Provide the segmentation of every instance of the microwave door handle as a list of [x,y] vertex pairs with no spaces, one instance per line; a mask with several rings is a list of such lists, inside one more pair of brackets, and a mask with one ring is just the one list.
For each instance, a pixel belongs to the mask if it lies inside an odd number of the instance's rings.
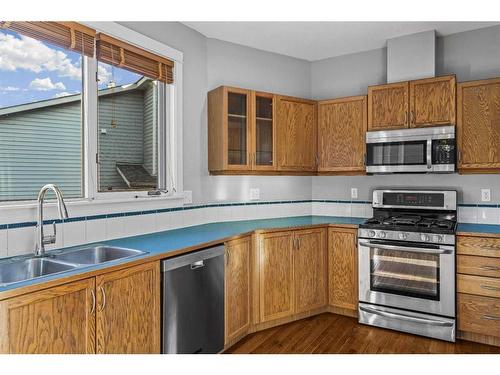
[[369,308],[364,306],[359,306],[359,309],[365,312],[370,313],[384,317],[396,319],[411,322],[427,324],[437,326],[451,326],[455,323],[451,322],[437,321],[435,320],[417,317],[414,317],[403,314],[396,314],[389,312],[385,311],[381,311],[373,308]]
[[359,245],[371,248],[375,248],[389,250],[396,250],[403,251],[416,252],[434,254],[447,254],[452,253],[452,249],[441,248],[437,249],[427,248],[414,247],[410,247],[399,245],[390,245],[374,243],[371,242],[359,241]]
[[431,169],[432,167],[432,139],[428,137],[427,142],[426,155],[427,165],[427,169]]

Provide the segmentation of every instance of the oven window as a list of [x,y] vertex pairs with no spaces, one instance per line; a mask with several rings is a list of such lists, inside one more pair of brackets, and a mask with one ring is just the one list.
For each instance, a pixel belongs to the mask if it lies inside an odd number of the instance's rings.
[[420,141],[392,142],[382,143],[367,143],[367,165],[371,166],[394,165],[426,165],[426,155],[427,143],[424,139]]
[[374,248],[370,249],[370,280],[371,290],[374,291],[395,294],[431,300],[439,300],[439,274],[440,260],[439,255],[395,250],[389,250]]

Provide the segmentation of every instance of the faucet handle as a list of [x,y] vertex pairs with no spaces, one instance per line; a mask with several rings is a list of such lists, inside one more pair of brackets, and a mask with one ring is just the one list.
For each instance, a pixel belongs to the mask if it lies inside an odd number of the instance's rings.
[[42,238],[44,244],[52,244],[56,243],[56,222],[55,220],[52,224],[53,230],[53,234],[44,236],[43,239]]

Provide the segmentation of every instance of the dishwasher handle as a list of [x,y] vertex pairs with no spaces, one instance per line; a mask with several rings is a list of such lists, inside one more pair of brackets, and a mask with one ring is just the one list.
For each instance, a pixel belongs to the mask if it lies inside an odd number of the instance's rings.
[[223,244],[218,246],[212,247],[197,251],[192,252],[178,256],[166,259],[161,262],[161,271],[165,272],[182,267],[187,266],[194,270],[195,269],[203,267],[205,265],[204,261],[219,256],[223,256],[225,252],[225,248]]

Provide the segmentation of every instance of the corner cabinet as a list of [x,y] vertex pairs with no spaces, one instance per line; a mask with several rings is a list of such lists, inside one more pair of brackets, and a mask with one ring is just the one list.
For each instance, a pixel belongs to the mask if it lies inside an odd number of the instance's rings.
[[460,173],[500,173],[500,78],[486,80],[458,83],[458,98],[457,102],[458,110],[457,134],[458,158],[458,168]]
[[324,228],[264,233],[259,236],[258,254],[260,267],[259,272],[259,286],[260,324],[282,318],[287,318],[294,315],[324,307],[327,299],[327,278],[326,233]]
[[34,292],[0,301],[0,353],[39,354],[58,354],[69,353],[74,354],[111,353],[115,354],[130,353],[160,353],[160,273],[159,262],[153,262]]
[[277,127],[278,149],[278,170],[290,172],[312,172],[316,171],[317,161],[317,103],[314,101],[301,99],[292,97],[278,96],[276,101],[277,103]]
[[320,101],[318,105],[318,151],[319,159],[318,172],[322,173],[343,174],[365,174],[365,136],[367,128],[367,96],[356,96],[332,100]]
[[214,174],[249,174],[253,171],[274,171],[275,167],[275,98],[273,94],[264,93],[231,87],[222,86],[208,93],[208,164],[210,172]]
[[445,125],[456,125],[456,79],[454,75],[445,76],[368,87],[368,130],[385,130]]

